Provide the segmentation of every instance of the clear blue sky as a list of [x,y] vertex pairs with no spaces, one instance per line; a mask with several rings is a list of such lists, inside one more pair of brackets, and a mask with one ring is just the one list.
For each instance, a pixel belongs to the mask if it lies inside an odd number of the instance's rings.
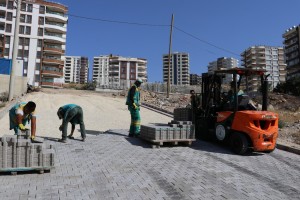
[[[282,46],[283,39],[282,35],[285,30],[300,23],[300,0],[196,0],[149,0],[145,1],[141,0],[84,0],[79,1],[69,0],[53,0],[69,7],[69,19],[67,35],[67,44],[66,54],[72,56],[88,56],[91,68],[94,56],[113,54],[128,57],[139,57],[148,59],[148,77],[150,82],[162,81],[162,55],[168,53],[171,16],[174,13],[174,24],[172,52],[188,52],[190,56],[190,72],[200,74],[207,71],[208,63],[220,57],[233,57],[240,60],[240,53],[249,47],[255,45]],[[75,15],[95,19],[91,20],[73,16]],[[127,23],[114,23],[109,21],[129,22]],[[162,26],[149,26],[151,25],[164,25]]]

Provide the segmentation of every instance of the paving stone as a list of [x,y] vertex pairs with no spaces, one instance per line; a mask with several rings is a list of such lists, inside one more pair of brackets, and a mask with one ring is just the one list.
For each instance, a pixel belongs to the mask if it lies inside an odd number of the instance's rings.
[[12,195],[18,199],[35,199],[45,197],[52,199],[161,199],[277,199],[295,199],[300,196],[300,187],[299,183],[300,175],[300,156],[276,149],[272,154],[255,154],[243,156],[234,155],[226,149],[219,146],[201,141],[197,141],[190,147],[179,147],[152,149],[150,144],[137,138],[129,138],[125,136],[127,130],[119,130],[114,134],[101,134],[97,136],[89,136],[89,140],[84,143],[75,140],[65,144],[45,140],[44,143],[56,145],[55,169],[46,174],[28,174],[13,176],[1,176],[0,194],[2,200],[11,199]]

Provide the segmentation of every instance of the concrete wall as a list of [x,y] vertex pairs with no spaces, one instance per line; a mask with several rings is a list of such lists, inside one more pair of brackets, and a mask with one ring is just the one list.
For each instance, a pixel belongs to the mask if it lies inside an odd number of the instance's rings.
[[[28,78],[26,77],[15,76],[15,87],[14,96],[19,96],[23,94],[24,93],[26,93],[27,89],[27,84]],[[0,93],[4,92],[8,92],[9,90],[9,85],[10,75],[6,75],[0,74]]]

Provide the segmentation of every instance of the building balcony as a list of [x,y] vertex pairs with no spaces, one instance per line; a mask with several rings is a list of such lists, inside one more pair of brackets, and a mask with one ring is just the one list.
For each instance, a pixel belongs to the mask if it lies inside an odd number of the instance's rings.
[[44,63],[51,64],[55,64],[64,65],[64,61],[58,59],[45,57],[42,59],[43,64]]
[[67,15],[63,14],[63,13],[51,11],[47,10],[45,14],[45,17],[51,19],[58,21],[65,22],[67,22],[68,18]]
[[43,51],[56,54],[64,54],[65,52],[61,47],[55,46],[45,45],[43,49]]
[[42,70],[41,73],[43,75],[57,77],[62,77],[63,76],[63,72],[48,70]]
[[44,28],[49,30],[51,31],[55,31],[63,33],[66,33],[67,30],[65,25],[63,25],[60,23],[51,22],[47,22],[44,24]]
[[45,40],[53,41],[57,42],[57,41],[61,43],[65,43],[66,41],[66,40],[65,36],[61,34],[49,33],[45,32],[44,37]]

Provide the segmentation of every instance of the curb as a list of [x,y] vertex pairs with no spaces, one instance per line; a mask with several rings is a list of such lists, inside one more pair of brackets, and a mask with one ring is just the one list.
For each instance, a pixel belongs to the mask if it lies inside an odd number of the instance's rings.
[[281,150],[285,151],[299,155],[300,155],[300,149],[294,147],[288,146],[278,143],[277,142],[276,148]]

